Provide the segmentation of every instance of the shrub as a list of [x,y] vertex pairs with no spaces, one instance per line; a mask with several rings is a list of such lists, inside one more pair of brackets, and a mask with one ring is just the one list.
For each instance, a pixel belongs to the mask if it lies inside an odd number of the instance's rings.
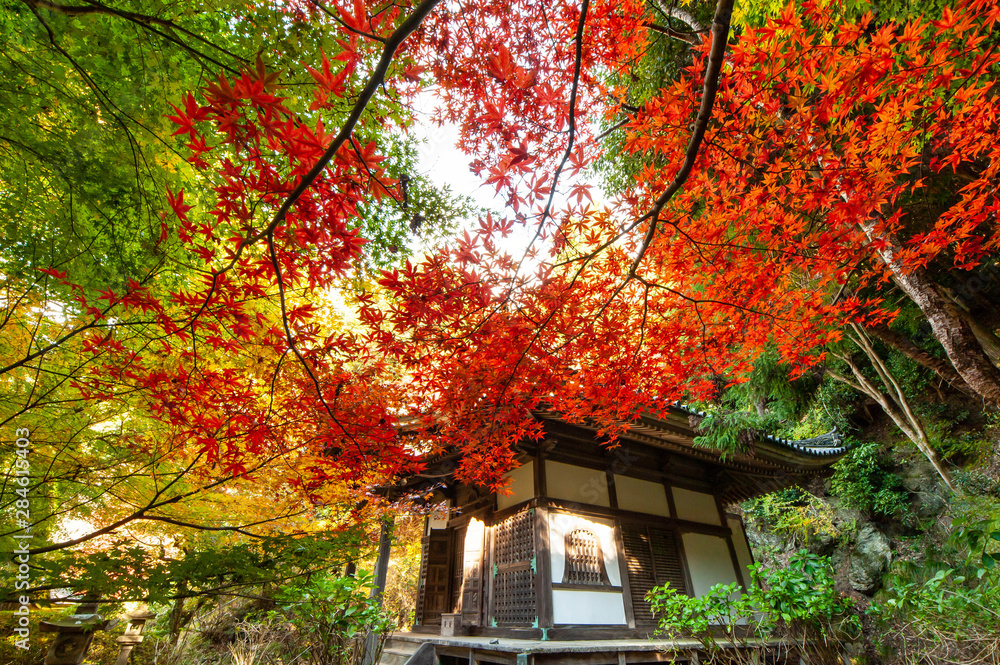
[[988,497],[968,497],[957,501],[952,505],[954,530],[946,541],[930,550],[926,559],[919,564],[907,562],[897,564],[885,579],[883,591],[868,611],[879,629],[871,637],[874,646],[884,654],[893,656],[889,662],[910,663],[939,662],[1000,663],[1000,557],[1000,503]]
[[905,510],[907,506],[907,494],[900,477],[893,472],[891,462],[882,455],[880,444],[875,443],[851,441],[851,448],[847,455],[834,465],[834,474],[831,481],[831,492],[840,498],[844,507],[856,509],[875,516],[890,517]]
[[374,663],[378,661],[385,641],[394,626],[390,617],[370,595],[372,578],[369,574],[359,571],[355,577],[328,575],[312,577],[308,582],[283,588],[277,596],[281,611],[280,617],[271,616],[271,626],[276,618],[287,622],[289,630],[283,642],[283,650],[300,658],[299,662],[315,665],[361,665],[367,647],[375,651]]
[[771,567],[755,564],[749,567],[752,580],[751,586],[742,592],[739,584],[717,585],[701,598],[691,598],[668,586],[655,588],[647,596],[660,619],[659,632],[671,639],[690,638],[700,641],[712,663],[722,655],[720,636],[737,649],[726,651],[726,659],[739,659],[743,654],[755,658],[753,647],[762,641],[777,638],[781,641],[775,648],[796,649],[807,657],[825,660],[834,655],[841,637],[856,638],[860,630],[859,617],[852,612],[852,601],[837,593],[829,559],[802,550],[791,556],[786,565]]
[[776,533],[789,538],[794,542],[800,544],[807,544],[816,536],[835,538],[840,535],[833,521],[834,514],[832,508],[817,497],[797,487],[793,487],[768,494],[748,501],[743,504],[744,514],[754,521],[769,528]]

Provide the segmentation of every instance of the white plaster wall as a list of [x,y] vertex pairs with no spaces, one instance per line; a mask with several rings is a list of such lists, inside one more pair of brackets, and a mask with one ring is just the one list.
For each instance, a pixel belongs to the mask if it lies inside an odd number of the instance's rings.
[[753,563],[753,559],[745,533],[740,519],[736,517],[728,517],[727,522],[731,529],[733,542],[741,569],[740,573],[743,577],[744,585],[749,586],[751,579],[747,567]]
[[672,491],[678,518],[695,522],[718,525],[722,524],[714,495],[689,490],[673,486]]
[[[591,531],[599,540],[609,581],[612,586],[621,587],[621,580],[613,520],[558,512],[550,512],[548,518],[550,553],[550,563],[553,583],[561,584],[565,570],[565,536],[579,527]],[[621,590],[567,590],[553,589],[553,621],[557,624],[604,625],[625,625],[624,601]]]
[[628,477],[615,474],[614,478],[617,500],[619,509],[649,514],[670,517],[669,505],[664,484]]
[[587,504],[610,507],[610,502],[606,475],[605,471],[570,465],[557,462],[545,461],[547,495],[552,498]]
[[726,539],[721,537],[704,534],[690,533],[683,533],[682,540],[695,596],[700,597],[706,594],[715,584],[728,584],[738,581]]
[[622,625],[626,624],[623,598],[621,591],[592,591],[562,590],[554,589],[552,593],[553,597],[553,620],[555,624],[610,625]]
[[508,472],[505,476],[509,482],[507,489],[512,494],[505,494],[501,491],[497,493],[497,507],[499,511],[527,500],[534,498],[534,461],[528,461],[521,466]]
[[429,514],[427,524],[426,535],[429,535],[432,529],[446,529],[450,514],[451,501],[447,500],[439,505],[437,509]]
[[557,584],[562,582],[565,571],[565,536],[578,528],[590,530],[599,540],[609,581],[612,586],[621,586],[621,577],[617,555],[614,526],[612,521],[600,518],[557,512],[550,512],[549,517],[549,539],[552,582]]

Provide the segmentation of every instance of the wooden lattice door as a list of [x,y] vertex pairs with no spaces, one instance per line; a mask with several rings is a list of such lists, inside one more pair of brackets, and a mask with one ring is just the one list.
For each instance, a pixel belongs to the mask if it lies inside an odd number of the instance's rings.
[[537,615],[534,578],[536,565],[536,555],[534,537],[534,510],[526,509],[501,521],[493,526],[493,570],[490,605],[491,625],[499,627],[537,627]]

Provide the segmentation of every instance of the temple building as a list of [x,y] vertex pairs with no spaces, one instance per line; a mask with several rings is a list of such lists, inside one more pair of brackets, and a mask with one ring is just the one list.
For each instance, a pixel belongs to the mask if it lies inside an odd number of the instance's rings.
[[[716,584],[749,583],[747,567],[753,560],[740,517],[726,513],[726,506],[802,482],[825,471],[846,449],[835,434],[800,442],[764,437],[740,455],[694,446],[693,412],[678,406],[662,417],[642,417],[631,423],[613,448],[600,443],[593,428],[567,423],[551,412],[535,413],[544,425],[545,437],[522,446],[517,467],[508,474],[509,493],[499,494],[457,482],[448,474],[456,459],[446,454],[431,460],[425,473],[406,480],[403,490],[432,492],[443,511],[427,519],[423,541],[415,624],[410,634],[394,634],[381,663],[399,665],[422,643],[431,643],[440,663],[647,663],[668,661],[671,654],[652,640],[657,623],[644,596],[654,587],[666,584],[697,597]],[[683,661],[683,653],[675,649],[672,656]]]

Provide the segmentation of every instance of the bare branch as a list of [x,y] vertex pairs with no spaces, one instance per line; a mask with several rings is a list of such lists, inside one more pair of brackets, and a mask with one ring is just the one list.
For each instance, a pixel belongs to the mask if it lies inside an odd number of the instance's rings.
[[669,27],[653,22],[646,22],[642,25],[651,30],[666,35],[672,38],[692,45],[696,44],[698,40],[694,33],[683,32],[675,30]]

